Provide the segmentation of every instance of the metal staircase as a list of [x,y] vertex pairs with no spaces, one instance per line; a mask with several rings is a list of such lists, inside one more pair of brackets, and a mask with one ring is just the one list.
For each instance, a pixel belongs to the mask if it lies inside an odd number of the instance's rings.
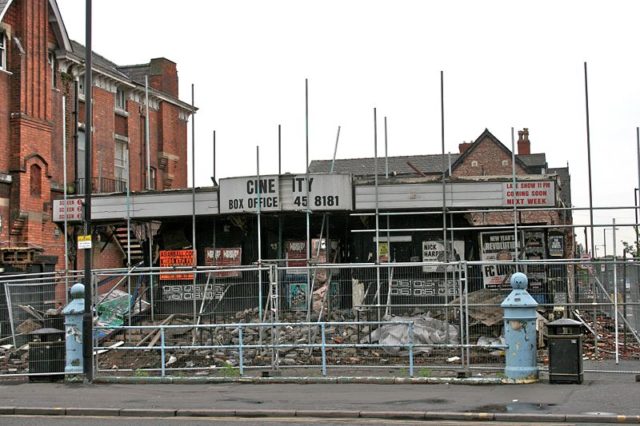
[[[144,254],[140,240],[136,237],[132,230],[130,230],[125,226],[116,225],[114,228],[114,235],[124,254],[125,262],[130,249],[131,265],[138,263],[144,259]],[[127,237],[129,232],[129,238]]]

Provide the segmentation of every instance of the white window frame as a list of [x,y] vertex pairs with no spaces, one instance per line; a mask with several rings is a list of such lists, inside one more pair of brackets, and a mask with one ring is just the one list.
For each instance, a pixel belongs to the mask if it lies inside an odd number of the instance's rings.
[[150,167],[150,176],[151,190],[157,190],[157,171],[155,167]]
[[56,70],[57,66],[57,60],[55,54],[55,52],[51,51],[49,51],[48,55],[48,59],[51,69],[50,67],[51,75],[51,87],[53,88],[57,88],[57,75]]
[[125,182],[128,187],[128,177],[127,168],[128,146],[128,142],[116,139],[115,141],[114,164],[114,178],[121,181]]
[[116,90],[115,97],[115,109],[118,110],[122,111],[126,111],[126,102],[127,100],[126,93],[122,88],[118,87]]
[[6,32],[0,30],[0,69],[7,70],[7,39]]

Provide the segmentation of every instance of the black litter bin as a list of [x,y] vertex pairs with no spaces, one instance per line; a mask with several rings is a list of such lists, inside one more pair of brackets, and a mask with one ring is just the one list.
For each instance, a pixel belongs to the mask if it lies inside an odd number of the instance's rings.
[[570,383],[581,384],[583,380],[582,337],[582,323],[565,317],[547,324],[548,332],[549,376],[549,383]]
[[41,328],[30,333],[31,340],[29,344],[29,381],[49,381],[62,380],[64,377],[65,363],[65,348],[64,331],[52,328]]

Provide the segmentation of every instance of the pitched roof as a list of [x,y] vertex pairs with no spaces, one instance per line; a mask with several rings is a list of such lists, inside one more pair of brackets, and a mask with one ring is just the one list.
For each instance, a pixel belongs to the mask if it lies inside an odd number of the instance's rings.
[[13,0],[0,0],[0,22],[8,9],[8,7],[12,1]]
[[[410,163],[424,174],[442,174],[443,158],[442,154],[436,154],[434,155],[420,155],[388,157],[389,171],[390,175],[416,175],[419,174],[406,163]],[[350,173],[356,176],[375,175],[375,158],[370,157],[368,158],[336,159],[335,163],[334,172],[339,173]],[[332,160],[315,160],[310,163],[309,168],[311,173],[329,172],[331,167]],[[384,175],[385,171],[385,157],[378,157],[378,175]],[[445,168],[448,169],[449,163],[449,155],[444,155],[444,162]],[[458,158],[459,154],[451,154],[451,160],[452,164]]]
[[516,157],[523,161],[524,164],[528,167],[546,168],[546,153],[535,153],[537,154],[520,155],[516,155]]
[[[53,31],[58,41],[64,49],[70,49],[70,41],[68,37],[66,29],[62,20],[59,8],[55,0],[49,0],[49,4],[51,8],[51,12],[54,14],[55,18],[53,21]],[[13,0],[0,0],[0,20],[1,22],[5,14]]]
[[[92,54],[93,67],[98,68],[120,79],[128,80],[129,79],[127,75],[119,71],[117,65],[111,61],[93,51]],[[71,41],[72,47],[72,52],[78,57],[83,60],[86,58],[86,47],[83,45],[73,40]]]
[[[457,167],[464,162],[465,158],[467,158],[480,144],[484,140],[488,139],[498,146],[501,149],[511,158],[512,152],[486,128],[481,135],[462,153],[452,165],[451,169],[453,170]],[[521,156],[515,156],[515,162],[519,164],[523,169],[527,170],[527,166],[525,162],[521,159]]]
[[[109,76],[133,87],[136,85],[144,86],[144,75],[149,73],[149,64],[134,65],[126,66],[119,66],[106,58],[94,52],[92,54],[93,63],[92,67]],[[169,102],[191,112],[196,112],[198,109],[172,95],[150,87],[150,92],[161,99]],[[75,41],[71,41],[73,49],[71,53],[77,62],[84,63],[86,52],[85,46]]]
[[0,19],[1,19],[6,11],[6,9],[8,6],[11,0],[0,0]]
[[133,81],[141,85],[145,85],[145,76],[150,74],[150,64],[145,64],[130,65],[122,66],[118,66],[117,69],[121,72],[125,74]]

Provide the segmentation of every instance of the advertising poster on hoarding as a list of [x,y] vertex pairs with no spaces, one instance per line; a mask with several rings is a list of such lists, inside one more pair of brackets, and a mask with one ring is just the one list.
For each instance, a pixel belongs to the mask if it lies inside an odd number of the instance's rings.
[[[495,232],[489,233],[485,232],[480,234],[481,256],[481,260],[486,262],[503,261],[512,261],[515,257],[515,235],[511,232]],[[482,269],[483,281],[485,288],[510,288],[509,279],[513,271],[513,266],[508,264],[496,264],[488,263],[482,265]]]
[[292,269],[286,269],[286,275],[300,275],[306,273],[306,241],[287,241],[285,245],[285,255],[287,268],[294,268]]
[[[545,235],[543,231],[530,231],[524,233],[524,257],[528,260],[542,260],[546,258]],[[526,272],[529,282],[529,288],[530,290],[542,288],[546,280],[546,273],[544,264],[540,263],[541,264],[531,264],[527,265]]]
[[[306,241],[287,241],[285,244],[285,255],[287,267],[292,269],[287,269],[286,274],[289,275],[299,275],[306,274],[306,268],[307,264],[306,259]],[[311,239],[310,264],[318,264],[327,263],[326,239]]]
[[288,301],[290,310],[295,311],[303,311],[307,309],[307,283],[290,283],[289,286]]
[[389,261],[389,243],[387,242],[380,242],[378,245],[378,262],[381,263],[388,263]]
[[[205,248],[205,266],[219,266],[224,267],[241,266],[241,259],[242,249],[238,246],[233,248],[216,248],[215,250],[212,248]],[[241,271],[223,271],[216,271],[214,274],[216,278],[222,278],[241,277]]]
[[[445,256],[444,243],[442,239],[438,241],[422,241],[422,258],[423,262],[444,262]],[[451,241],[447,241],[447,261],[455,261],[464,260],[464,241],[458,240],[454,240],[452,246]],[[436,265],[427,265],[423,267],[423,272],[428,273],[444,272],[444,267]],[[449,272],[454,270],[454,266],[448,266],[446,270]]]
[[[175,267],[191,267],[195,265],[192,249],[186,250],[160,250],[160,268]],[[160,280],[193,280],[193,273],[180,273],[178,274],[160,274]]]
[[554,257],[562,257],[564,253],[564,239],[563,235],[553,234],[548,237],[549,244],[548,246],[549,252],[549,256]]

